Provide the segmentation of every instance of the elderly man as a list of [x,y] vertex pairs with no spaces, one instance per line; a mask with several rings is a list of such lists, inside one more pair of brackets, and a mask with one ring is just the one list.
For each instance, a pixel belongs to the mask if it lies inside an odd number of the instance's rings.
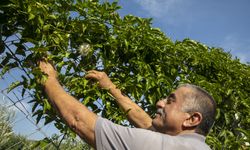
[[48,75],[48,79],[44,82],[44,88],[50,100],[50,102],[72,130],[73,130],[83,139],[88,143],[97,149],[118,149],[116,150],[127,149],[143,150],[150,149],[186,149],[184,150],[191,149],[210,149],[205,142],[205,137],[208,133],[214,122],[216,105],[212,97],[205,91],[199,87],[188,84],[183,85],[178,88],[166,98],[158,101],[156,105],[157,111],[155,118],[151,120],[150,116],[126,96],[123,95],[110,80],[105,73],[93,70],[89,71],[85,78],[94,79],[98,81],[101,88],[107,89],[112,94],[123,111],[128,111],[128,120],[138,128],[130,128],[117,125],[104,118],[98,116],[78,101],[73,97],[66,93],[58,81],[56,72],[51,64],[41,61],[39,65],[41,70]]

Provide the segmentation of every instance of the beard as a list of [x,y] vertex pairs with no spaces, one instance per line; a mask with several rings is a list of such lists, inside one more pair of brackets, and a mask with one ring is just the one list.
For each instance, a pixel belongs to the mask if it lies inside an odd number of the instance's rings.
[[152,126],[156,129],[156,131],[160,132],[164,132],[165,129],[167,125],[165,121],[166,121],[166,116],[167,116],[166,112],[163,111],[163,109],[158,108],[156,112],[156,114],[152,122]]
[[157,109],[155,118],[153,119],[152,124],[152,125],[156,132],[158,132],[171,135],[177,135],[175,134],[179,133],[179,129],[177,129],[178,126],[177,125],[175,121],[176,121],[175,119],[171,118],[173,116],[170,116],[171,114],[168,115],[167,112],[164,111],[164,109],[159,109],[161,108]]

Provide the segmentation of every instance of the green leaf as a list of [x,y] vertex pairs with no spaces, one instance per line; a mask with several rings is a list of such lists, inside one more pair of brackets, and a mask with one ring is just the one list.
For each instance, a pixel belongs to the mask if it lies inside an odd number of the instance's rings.
[[37,116],[36,120],[36,124],[38,124],[40,121],[43,115],[43,112],[38,110],[37,112],[39,112],[35,115]]
[[51,19],[56,19],[58,18],[54,15],[49,15],[47,16]]
[[44,125],[46,125],[52,122],[53,120],[54,122],[54,118],[50,117],[51,116],[47,116],[45,117],[45,121]]
[[43,26],[43,31],[48,31],[50,29],[51,25],[50,24],[46,24],[48,25]]
[[216,119],[219,119],[221,115],[221,112],[219,108],[217,108],[216,111]]
[[244,134],[247,138],[249,141],[250,137],[250,133],[249,130],[244,129],[240,128],[236,128],[233,130],[239,131]]
[[31,11],[31,5],[28,5],[27,12],[30,13]]
[[24,95],[26,91],[26,89],[24,87],[22,90],[21,96],[24,97]]
[[22,56],[26,56],[25,53],[25,47],[21,44],[20,43],[16,50],[15,54],[22,55]]
[[34,99],[33,101],[30,101],[30,103],[35,102],[33,105],[32,110],[32,112],[34,112],[39,104],[39,102],[36,102],[38,101]]
[[43,26],[44,22],[42,18],[40,17],[42,16],[38,16],[38,21],[41,26]]
[[4,52],[5,48],[4,42],[0,39],[0,54],[2,54]]
[[43,103],[43,112],[44,114],[47,110],[51,110],[51,106],[46,98],[45,100],[44,98]]
[[8,65],[9,61],[12,57],[10,55],[10,58],[7,54],[7,58],[6,56],[1,62],[0,68],[7,66],[6,65],[7,63]]
[[17,82],[13,82],[8,88],[7,93],[8,93],[17,87],[21,85],[22,85],[20,81],[15,81]]
[[29,13],[28,21],[33,20],[35,17],[35,15],[31,13]]

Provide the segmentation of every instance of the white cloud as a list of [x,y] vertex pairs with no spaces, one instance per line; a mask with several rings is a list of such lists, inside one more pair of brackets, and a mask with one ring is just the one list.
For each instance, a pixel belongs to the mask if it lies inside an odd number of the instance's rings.
[[250,39],[241,39],[239,38],[235,35],[229,35],[224,38],[220,45],[225,51],[229,51],[233,56],[238,56],[236,57],[240,58],[241,62],[245,63],[246,62],[250,62]]
[[143,8],[150,13],[151,16],[152,14],[152,17],[163,17],[165,14],[170,13],[172,12],[170,11],[178,11],[177,7],[178,8],[179,7],[183,0],[136,0],[136,2],[140,4],[142,7]]
[[15,105],[6,97],[4,95],[0,94],[0,105],[8,107],[10,110],[11,111],[15,112],[15,114],[21,113],[25,113],[27,115],[29,112],[30,114],[31,107],[27,102],[23,101],[16,102]]
[[187,3],[183,0],[136,0],[137,3],[147,12],[148,12],[148,16],[151,17],[161,19],[167,19],[168,21],[168,23],[173,24],[178,20],[180,21],[181,20],[177,19],[181,17],[183,20],[183,17],[185,14],[184,10],[185,12],[186,5]]

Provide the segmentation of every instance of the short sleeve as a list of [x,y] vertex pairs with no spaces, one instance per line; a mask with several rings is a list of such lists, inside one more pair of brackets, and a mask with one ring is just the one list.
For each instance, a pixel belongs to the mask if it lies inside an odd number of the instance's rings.
[[133,149],[144,149],[144,145],[146,149],[150,148],[148,144],[149,143],[155,143],[153,144],[152,144],[152,148],[156,148],[153,145],[157,144],[161,144],[161,140],[159,140],[159,138],[156,139],[153,137],[159,133],[154,132],[152,135],[152,131],[144,130],[146,129],[131,128],[125,127],[115,124],[108,120],[103,118],[99,117],[96,124],[95,136],[96,138],[96,146],[97,150],[112,150],[110,149],[116,150],[120,149],[118,150],[128,149],[126,150]]
[[159,133],[144,129],[134,128],[130,128],[122,126],[115,124],[108,120],[100,117],[99,116],[96,123],[95,132],[96,146],[97,150],[153,150],[151,149],[160,150],[184,150],[182,149],[189,150],[199,149],[205,150],[209,149],[205,142],[204,138],[199,135],[194,133],[192,134],[181,135],[177,136],[173,136],[166,134]]

